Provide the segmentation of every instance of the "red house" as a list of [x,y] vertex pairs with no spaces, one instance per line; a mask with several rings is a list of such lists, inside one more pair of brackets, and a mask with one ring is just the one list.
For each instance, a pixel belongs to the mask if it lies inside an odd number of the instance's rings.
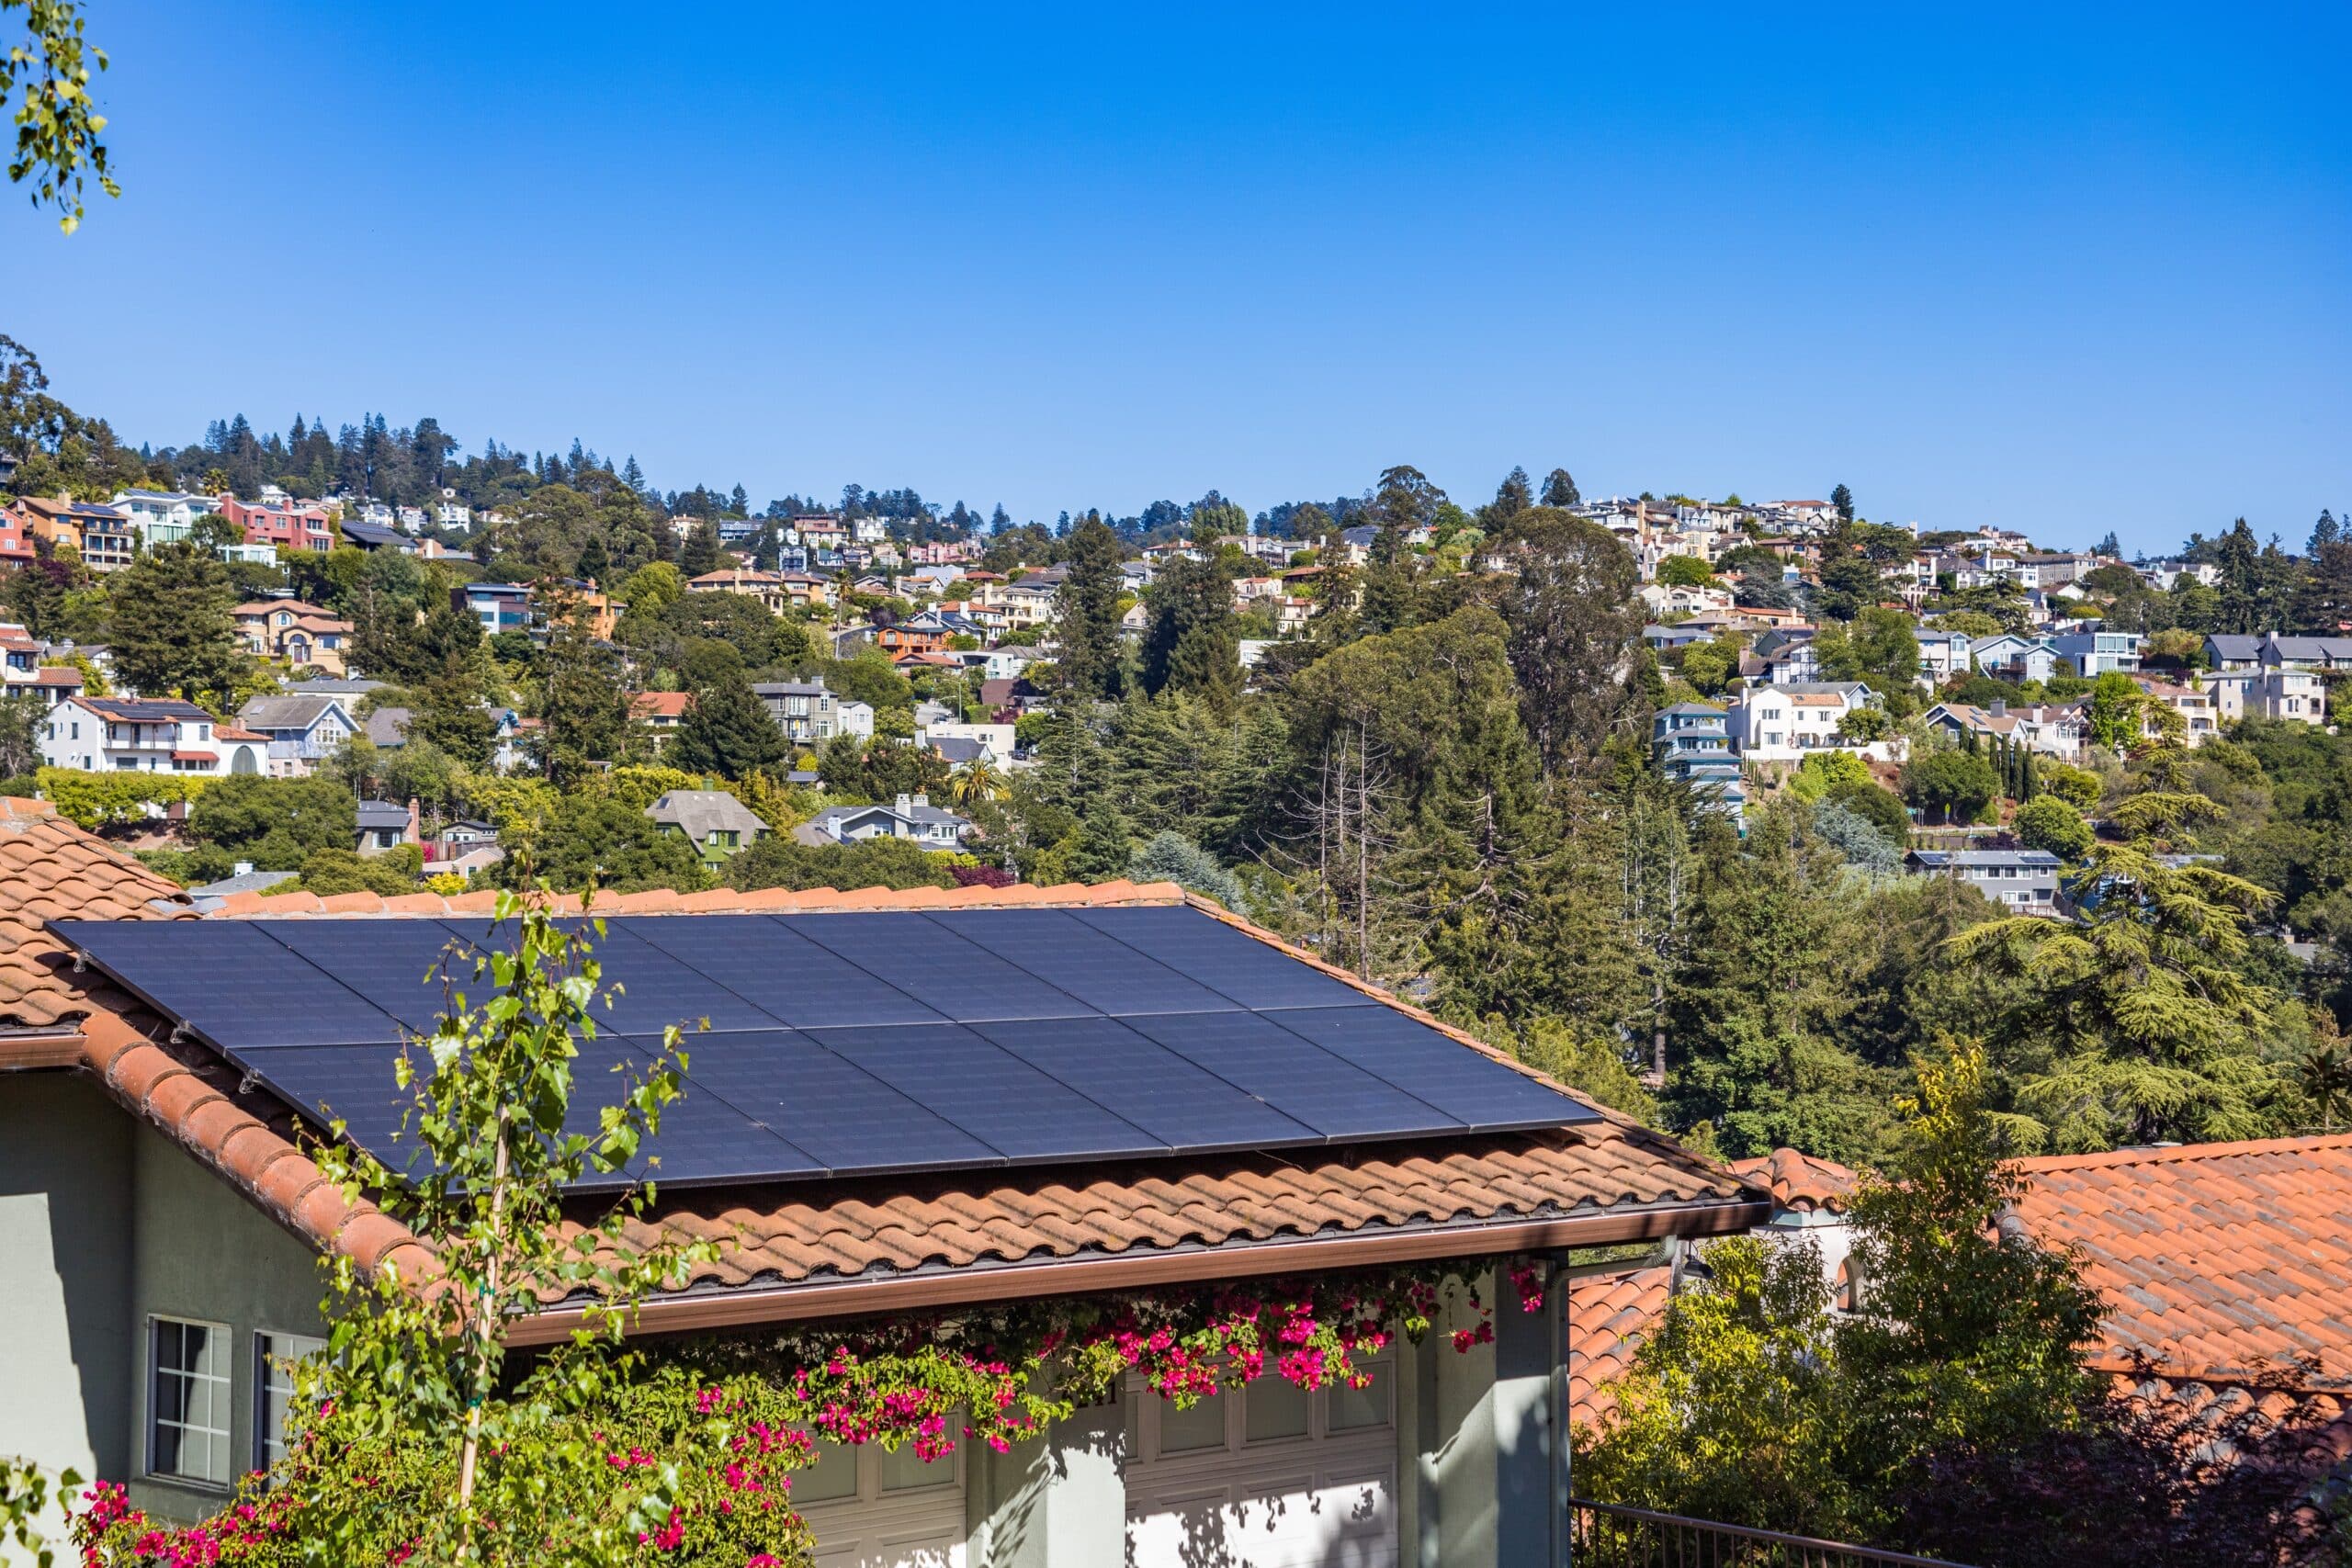
[[246,544],[272,544],[282,551],[326,552],[334,547],[335,535],[327,513],[322,506],[266,502],[246,503],[225,492],[219,497],[218,512],[243,529]]

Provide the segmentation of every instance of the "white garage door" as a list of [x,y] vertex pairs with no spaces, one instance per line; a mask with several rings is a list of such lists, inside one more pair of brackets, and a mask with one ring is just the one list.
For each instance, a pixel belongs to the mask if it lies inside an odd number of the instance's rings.
[[1137,1452],[1126,1477],[1128,1568],[1394,1568],[1397,1561],[1393,1376],[1385,1363],[1368,1390],[1334,1389],[1309,1393],[1274,1377],[1181,1411],[1147,1390],[1140,1396]]
[[909,1445],[891,1454],[871,1445],[852,1449],[820,1442],[815,1464],[796,1473],[791,1496],[814,1534],[816,1568],[967,1568],[963,1450],[926,1465]]

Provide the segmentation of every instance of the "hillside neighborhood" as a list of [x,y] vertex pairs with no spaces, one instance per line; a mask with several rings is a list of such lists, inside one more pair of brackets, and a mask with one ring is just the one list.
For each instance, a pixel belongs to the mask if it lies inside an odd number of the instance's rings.
[[[1564,471],[1467,510],[1407,467],[1361,496],[1247,515],[1217,495],[1156,517],[1019,525],[853,491],[837,509],[657,495],[592,457],[483,459],[408,501],[168,482],[240,450],[225,436],[96,500],[28,463],[3,511],[0,912],[13,943],[0,1048],[12,1171],[84,1235],[109,1204],[145,1217],[33,1313],[7,1377],[53,1393],[49,1415],[0,1426],[0,1448],[129,1483],[101,1510],[186,1522],[285,1458],[293,1361],[325,1343],[312,1260],[369,1269],[444,1245],[349,1200],[307,1129],[330,1111],[376,1156],[383,1096],[303,1063],[430,1027],[435,1006],[401,989],[517,890],[593,897],[612,975],[718,1032],[684,1042],[685,1122],[661,1124],[661,1235],[717,1252],[638,1309],[718,1353],[762,1322],[931,1323],[909,1306],[1001,1302],[1015,1269],[1069,1280],[1023,1323],[1083,1324],[1100,1287],[1206,1346],[1169,1281],[1260,1278],[1258,1252],[1362,1293],[1407,1289],[1352,1258],[1438,1269],[1431,1338],[1297,1325],[1345,1375],[1261,1374],[1208,1397],[1142,1340],[1099,1412],[973,1426],[974,1443],[818,1444],[790,1516],[829,1563],[947,1563],[1216,1562],[1505,1563],[1637,1547],[1649,1515],[1758,1517],[1758,1506],[1657,1468],[1713,1404],[1663,1427],[1684,1331],[1746,1289],[1813,1304],[1769,1330],[1883,1359],[1891,1303],[1939,1290],[1905,1244],[1930,1218],[1895,1100],[1962,1127],[2000,1201],[1973,1265],[2010,1272],[2079,1371],[2037,1394],[2183,1499],[2165,1539],[2318,1553],[2352,1439],[2342,1314],[2352,1073],[2338,1028],[2342,871],[2283,827],[2329,809],[2293,780],[2340,766],[2328,690],[2352,663],[2352,546],[2326,517],[2299,557],[2237,526],[2162,560],[1863,520],[1849,499],[1585,501]],[[1926,1494],[1874,1502],[1859,1478],[1842,1506],[1773,1506],[1776,1522],[1972,1561],[2042,1561]],[[1399,1107],[1348,1131],[1373,1100],[1289,1102],[1305,1054]],[[1131,1108],[1075,1074],[1143,1051],[1166,1085]],[[890,1175],[855,1149],[912,1123],[942,1175]],[[1038,1144],[1002,1115],[1054,1105],[1072,1130],[1110,1110],[1136,1125]],[[234,1275],[169,1257],[173,1228],[234,1239]],[[2037,970],[2073,944],[2109,955],[2041,1001]],[[658,1056],[664,1015],[636,1006],[617,1026],[634,1062]],[[67,1269],[47,1236],[4,1233],[14,1272]],[[1533,1508],[1573,1447],[1581,1502]],[[222,980],[278,993],[259,1013],[214,1000]],[[1853,966],[1804,981],[1852,921]],[[1328,1150],[1305,1168],[1277,1150],[1296,1124]],[[161,923],[127,947],[91,921]],[[1980,1459],[1953,1486],[2015,1485]],[[1206,1073],[1250,1090],[1213,1113]],[[773,1185],[830,1170],[823,1196]]]

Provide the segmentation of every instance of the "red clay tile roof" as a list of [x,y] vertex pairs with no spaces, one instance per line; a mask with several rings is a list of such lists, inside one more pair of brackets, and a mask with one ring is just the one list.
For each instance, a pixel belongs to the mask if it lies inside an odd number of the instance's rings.
[[2102,1367],[2124,1371],[2135,1351],[2156,1360],[2170,1376],[2225,1382],[2309,1357],[2317,1371],[2296,1380],[2313,1390],[2352,1391],[2352,1134],[2126,1150],[2019,1161],[2031,1186],[2018,1205],[2018,1218],[2041,1242],[2080,1249],[2087,1279],[2110,1303]]
[[[1617,1116],[1553,1134],[1446,1141],[1301,1157],[1244,1154],[1172,1164],[1024,1172],[949,1172],[929,1178],[664,1195],[654,1223],[724,1241],[721,1258],[688,1280],[679,1302],[727,1297],[736,1289],[900,1280],[966,1269],[1036,1279],[1035,1264],[1091,1259],[1179,1258],[1202,1247],[1423,1231],[1431,1226],[1597,1219],[1645,1235],[1757,1219],[1755,1196],[1727,1173]],[[133,1113],[152,1122],[313,1246],[344,1249],[368,1269],[396,1258],[413,1277],[429,1260],[412,1235],[368,1204],[347,1205],[296,1145],[291,1116],[261,1097],[240,1098],[235,1074],[192,1047],[156,1043],[164,1028],[126,998],[61,972],[51,1014],[86,1010],[82,1060]],[[1176,902],[1187,897],[1171,884],[1093,886],[599,895],[599,912],[797,911]],[[48,821],[40,850],[0,851],[0,888],[18,875],[56,877],[40,863],[90,867],[72,897],[50,901],[43,914],[152,917],[145,899],[171,887],[68,824]],[[488,909],[492,895],[235,895],[209,919],[321,915],[427,916]],[[1206,911],[1272,943],[1274,938],[1205,904]],[[1674,1219],[1657,1210],[1705,1210]],[[54,940],[30,927],[53,956]]]
[[1799,1212],[1825,1211],[1836,1213],[1847,1213],[1860,1179],[1849,1168],[1781,1147],[1768,1156],[1730,1162],[1729,1168],[1751,1185],[1770,1190],[1776,1208]]
[[1601,1386],[1624,1375],[1640,1343],[1663,1316],[1671,1296],[1672,1268],[1660,1264],[1571,1279],[1567,1290],[1567,1341],[1569,1395],[1572,1424],[1597,1429],[1615,1412],[1615,1396]]
[[69,951],[42,927],[47,919],[153,919],[165,916],[151,900],[176,900],[173,914],[192,916],[177,886],[51,812],[48,802],[0,796],[0,1027],[37,1028],[71,1023],[98,1009],[128,1000],[94,974],[74,976]]

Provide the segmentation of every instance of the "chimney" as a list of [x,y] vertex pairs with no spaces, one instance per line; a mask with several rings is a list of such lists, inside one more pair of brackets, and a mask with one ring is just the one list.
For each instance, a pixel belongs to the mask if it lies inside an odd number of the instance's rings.
[[1992,702],[1989,709],[1990,715],[1996,718],[2006,716],[2007,712],[2006,700],[1997,698]]
[[421,841],[421,824],[420,801],[418,797],[412,795],[407,802],[407,820],[404,842],[414,843]]
[[927,793],[918,793],[913,797],[913,805],[920,808],[926,808],[931,805]]
[[905,793],[900,793],[896,797],[896,810],[901,816],[909,815],[911,811],[916,797]]

